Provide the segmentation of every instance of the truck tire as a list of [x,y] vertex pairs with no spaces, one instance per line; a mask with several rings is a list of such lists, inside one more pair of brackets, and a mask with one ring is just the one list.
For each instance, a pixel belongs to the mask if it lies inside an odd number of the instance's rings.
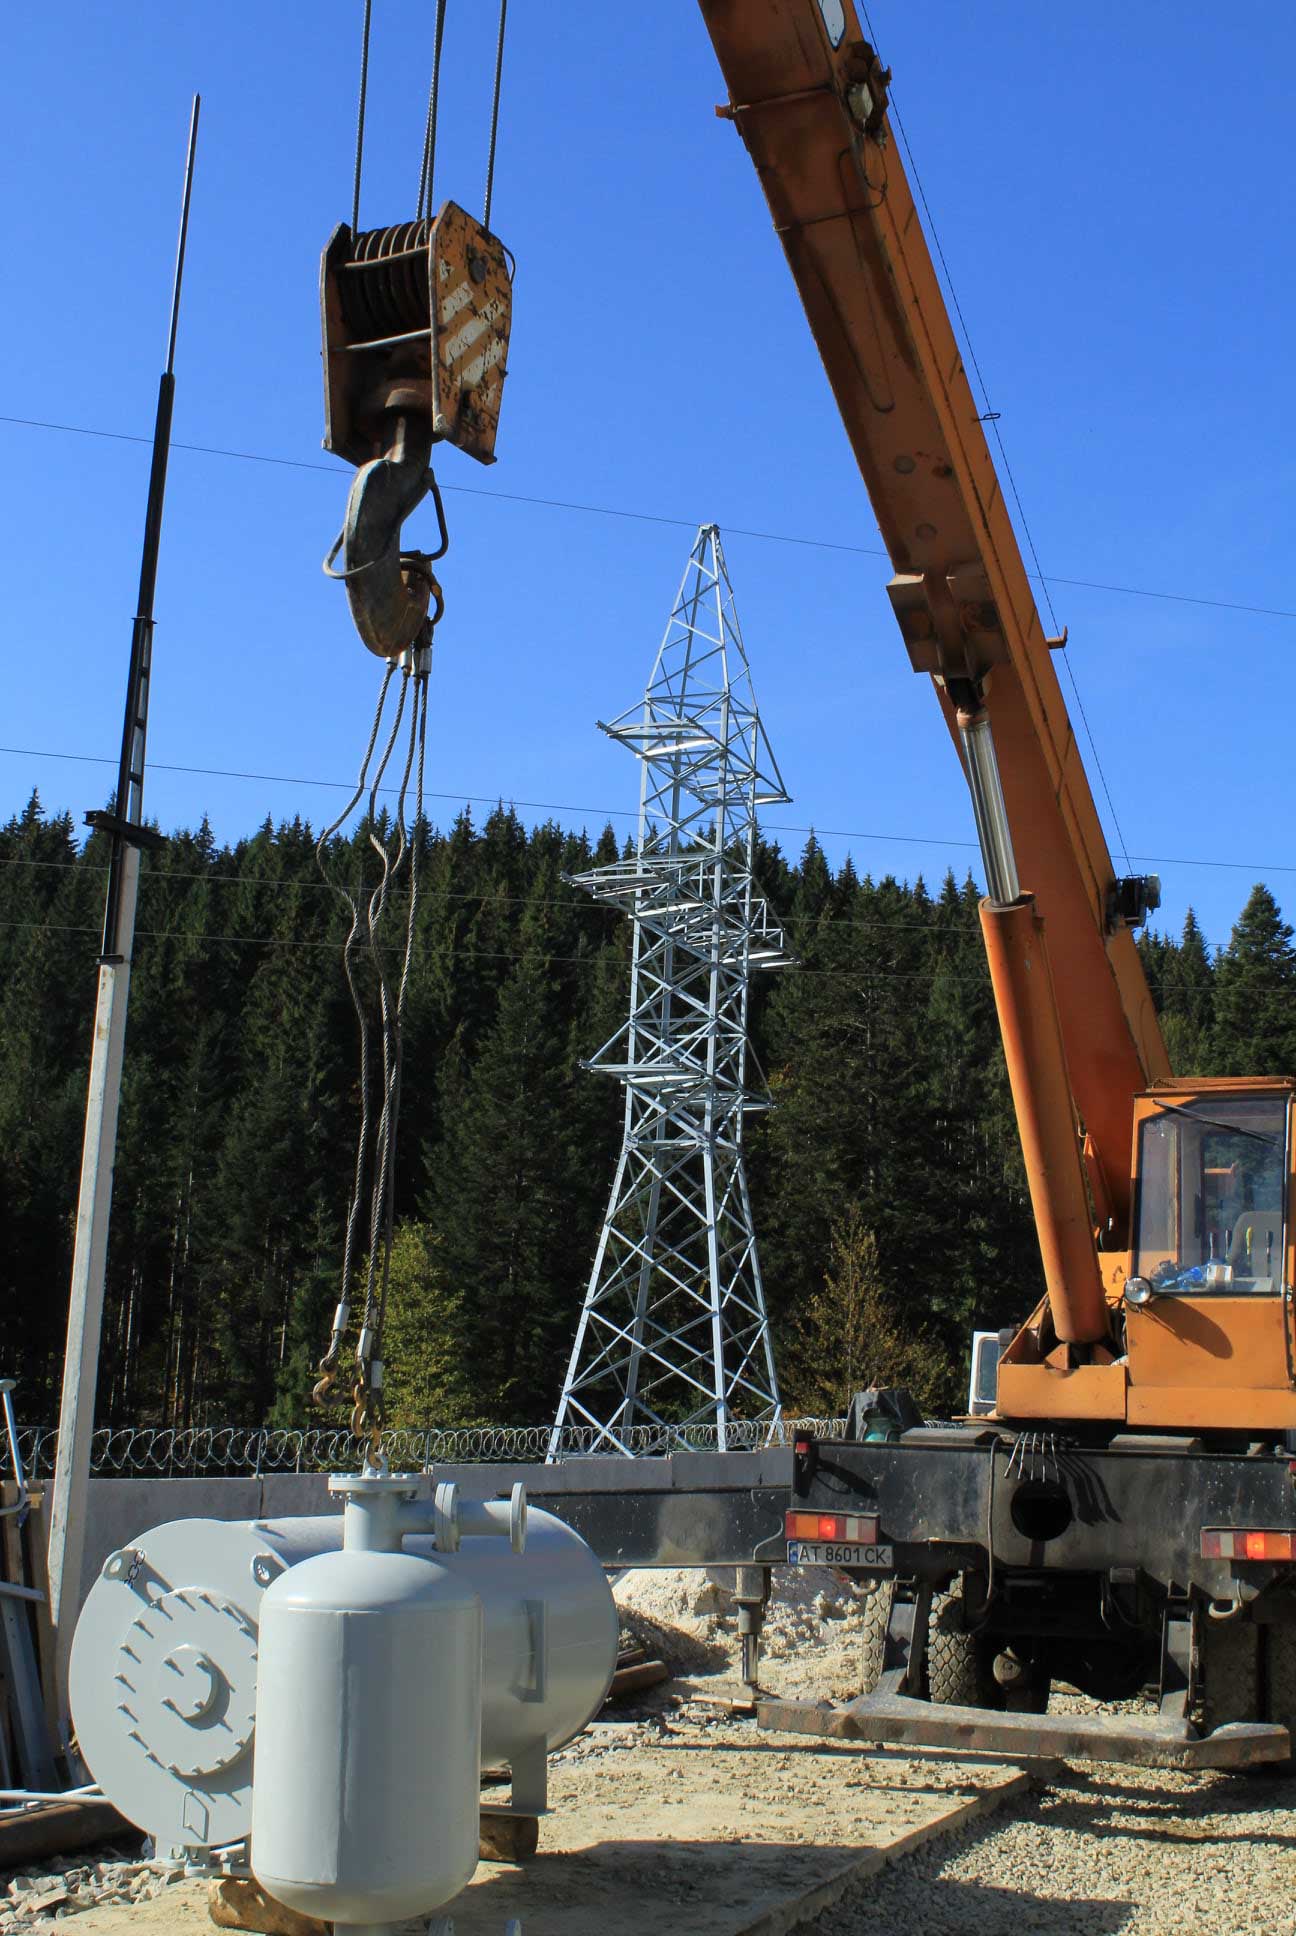
[[1239,1617],[1223,1622],[1206,1619],[1202,1627],[1202,1662],[1204,1685],[1202,1704],[1202,1723],[1205,1733],[1231,1723],[1256,1721],[1260,1712],[1260,1634],[1255,1624]]
[[894,1597],[895,1579],[882,1578],[874,1581],[864,1604],[860,1673],[861,1693],[866,1695],[875,1692],[883,1670],[886,1635]]
[[993,1679],[991,1650],[966,1628],[962,1585],[933,1597],[928,1634],[927,1669],[930,1700],[934,1703],[982,1707],[1002,1706],[1002,1697]]
[[[1262,1643],[1266,1683],[1265,1720],[1288,1727],[1296,1747],[1296,1625],[1274,1623],[1264,1627]],[[1257,1765],[1262,1769],[1288,1774],[1296,1764],[1295,1756],[1281,1762]]]

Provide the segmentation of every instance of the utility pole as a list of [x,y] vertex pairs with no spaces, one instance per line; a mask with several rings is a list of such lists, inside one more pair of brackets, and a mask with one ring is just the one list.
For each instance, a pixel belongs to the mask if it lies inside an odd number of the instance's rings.
[[788,799],[758,711],[717,527],[700,528],[643,701],[602,729],[637,755],[641,765],[641,804],[636,855],[572,878],[601,902],[622,906],[635,926],[628,1021],[587,1065],[617,1077],[626,1092],[623,1144],[548,1451],[551,1459],[561,1456],[564,1430],[575,1428],[593,1452],[634,1454],[647,1432],[664,1450],[697,1428],[714,1429],[719,1449],[727,1449],[736,1421],[777,1425],[780,1402],[743,1158],[742,1131],[745,1114],[769,1104],[763,1084],[747,1081],[749,973],[789,964],[781,931],[753,880],[758,807]]
[[155,594],[175,388],[174,363],[200,104],[194,95],[189,129],[165,368],[159,383],[136,614],[134,618],[117,788],[112,812],[88,812],[86,823],[110,836],[111,847],[78,1200],[56,1464],[52,1488],[48,1562],[50,1610],[55,1636],[60,1724],[65,1718],[67,1660],[80,1599],[88,1480],[94,1421],[120,1091],[141,847],[162,845],[161,837],[142,824],[147,718],[150,693]]

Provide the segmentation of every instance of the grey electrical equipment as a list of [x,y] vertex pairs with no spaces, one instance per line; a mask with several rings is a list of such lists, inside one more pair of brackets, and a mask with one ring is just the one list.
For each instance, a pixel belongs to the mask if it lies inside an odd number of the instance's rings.
[[251,1860],[255,1876],[272,1897],[292,1909],[338,1926],[402,1920],[442,1908],[470,1881],[478,1861],[483,1604],[462,1574],[436,1559],[348,1548],[309,1559],[273,1583],[263,1602],[257,1708],[260,1725],[253,1796]]
[[[252,1522],[181,1520],[154,1528],[108,1559],[79,1617],[70,1663],[70,1701],[80,1749],[92,1774],[121,1813],[152,1835],[160,1852],[201,1854],[242,1840],[250,1834],[258,1658],[266,1592],[278,1580],[285,1610],[311,1576],[296,1571],[319,1556],[342,1554],[344,1515]],[[549,1513],[525,1512],[525,1550],[520,1555],[517,1503],[458,1501],[452,1488],[413,1478],[330,1481],[336,1492],[360,1484],[383,1489],[347,1499],[347,1516],[362,1539],[376,1509],[406,1512],[395,1546],[477,1598],[482,1608],[480,1765],[511,1769],[515,1807],[536,1813],[545,1802],[545,1756],[578,1732],[602,1703],[615,1665],[618,1620],[602,1568],[579,1536]],[[390,1674],[387,1698],[402,1717],[422,1710],[414,1683],[443,1685],[463,1667],[431,1646],[432,1616],[410,1612],[415,1651],[427,1651],[416,1676]],[[419,1746],[402,1719],[402,1753],[439,1754],[438,1738]],[[361,1597],[374,1589],[356,1581]]]

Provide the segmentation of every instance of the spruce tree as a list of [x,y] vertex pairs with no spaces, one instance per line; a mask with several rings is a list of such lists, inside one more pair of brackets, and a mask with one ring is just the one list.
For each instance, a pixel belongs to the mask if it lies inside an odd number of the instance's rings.
[[1193,908],[1187,909],[1180,942],[1166,957],[1162,980],[1161,1022],[1171,1065],[1177,1076],[1213,1073],[1215,977],[1205,943]]
[[1296,1073],[1296,955],[1292,947],[1293,930],[1283,919],[1272,893],[1262,884],[1254,886],[1217,965],[1213,1032],[1215,1064],[1220,1074],[1263,1076]]

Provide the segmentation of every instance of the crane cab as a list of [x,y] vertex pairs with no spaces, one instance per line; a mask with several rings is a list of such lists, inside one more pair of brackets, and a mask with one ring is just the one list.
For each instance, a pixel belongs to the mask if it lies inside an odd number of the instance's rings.
[[1293,1103],[1296,1081],[1245,1079],[1165,1081],[1135,1100],[1132,1245],[1129,1271],[1122,1284],[1127,1366],[1127,1420],[1131,1425],[1230,1429],[1242,1433],[1296,1428],[1296,1374],[1291,1287],[1296,1280],[1296,1207],[1293,1200]]
[[1296,1078],[1167,1079],[1134,1097],[1130,1249],[1098,1251],[1103,1291],[1111,1316],[1111,1338],[1087,1353],[1085,1362],[1056,1344],[1045,1299],[1000,1357],[996,1411],[1001,1418],[1086,1420],[1175,1433],[1215,1431],[1237,1439],[1296,1430],[1296,1338],[1292,1288],[1296,1281]]

